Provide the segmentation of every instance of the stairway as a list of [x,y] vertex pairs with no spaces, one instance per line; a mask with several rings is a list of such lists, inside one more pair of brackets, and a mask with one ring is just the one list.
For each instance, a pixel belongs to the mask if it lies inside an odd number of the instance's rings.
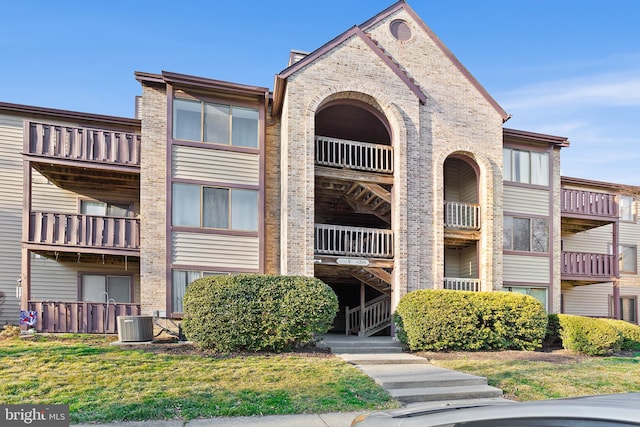
[[391,193],[387,190],[378,184],[355,181],[344,194],[344,198],[354,211],[360,213],[372,214],[383,220],[389,225],[391,221]]
[[393,397],[405,405],[429,402],[477,401],[496,400],[502,401],[502,390],[488,385],[486,378],[476,376],[430,365],[427,359],[402,352],[402,345],[390,337],[374,337],[362,338],[328,334],[323,337],[322,343],[330,348],[332,353],[355,366],[370,377]]

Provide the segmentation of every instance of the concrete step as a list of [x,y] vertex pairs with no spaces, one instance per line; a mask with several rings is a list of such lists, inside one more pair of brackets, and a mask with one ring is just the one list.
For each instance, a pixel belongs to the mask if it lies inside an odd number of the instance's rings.
[[450,373],[452,374],[433,375],[427,374],[416,376],[411,381],[404,378],[392,379],[394,378],[384,379],[376,379],[376,382],[385,389],[422,388],[431,388],[454,387],[466,386],[487,385],[486,378],[469,375],[461,375],[458,373]]
[[342,354],[335,354],[347,362],[358,366],[379,365],[430,365],[427,359],[416,356],[406,353],[374,353],[370,354],[366,353],[340,353]]
[[405,404],[409,403],[460,400],[475,399],[498,398],[502,397],[503,393],[500,389],[486,385],[472,385],[470,386],[436,387],[432,388],[414,388],[386,389],[390,395]]
[[388,353],[402,353],[403,350],[402,347],[396,346],[330,346],[332,354],[340,354],[344,353],[353,354],[365,354]]

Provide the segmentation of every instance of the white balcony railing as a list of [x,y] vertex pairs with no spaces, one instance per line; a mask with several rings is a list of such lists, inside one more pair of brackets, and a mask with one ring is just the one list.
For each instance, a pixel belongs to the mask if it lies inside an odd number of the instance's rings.
[[323,255],[330,255],[379,258],[393,258],[393,234],[391,230],[341,226],[335,225],[315,224],[315,244],[314,249],[316,254]]
[[392,146],[331,138],[319,136],[315,137],[315,154],[316,164],[324,166],[337,167],[358,170],[391,174],[393,173],[393,151]]
[[480,204],[445,201],[444,203],[445,221],[445,227],[472,230],[479,230],[481,225],[480,220]]
[[444,289],[452,290],[465,291],[470,291],[479,292],[481,289],[481,280],[476,278],[448,278],[444,277]]

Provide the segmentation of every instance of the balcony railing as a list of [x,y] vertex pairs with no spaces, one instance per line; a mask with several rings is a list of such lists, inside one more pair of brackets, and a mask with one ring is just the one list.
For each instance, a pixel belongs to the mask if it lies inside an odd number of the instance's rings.
[[356,332],[359,336],[369,336],[377,332],[390,326],[392,317],[391,304],[391,298],[386,295],[383,295],[365,303],[364,308],[360,306],[353,308],[346,307],[345,314],[346,326],[345,328],[346,336]]
[[470,291],[479,292],[481,289],[481,280],[476,278],[446,278],[445,276],[443,285],[444,289],[452,290],[465,291]]
[[317,165],[345,168],[364,171],[384,173],[389,174],[393,174],[393,150],[391,146],[338,139],[316,136],[315,141],[315,160]]
[[618,212],[616,200],[616,195],[612,194],[562,188],[561,195],[561,212],[563,213],[615,218],[618,216]]
[[315,253],[321,255],[331,255],[361,257],[386,258],[393,258],[393,234],[391,230],[363,228],[321,224],[315,224]]
[[140,166],[140,153],[141,135],[133,133],[78,127],[63,126],[29,122],[29,141],[28,154],[68,160],[76,160],[121,165]]
[[445,227],[472,230],[479,230],[481,226],[480,219],[480,204],[444,201],[445,223]]
[[569,252],[563,251],[561,254],[561,275],[566,276],[583,277],[587,278],[600,277],[604,279],[617,276],[616,259],[615,255],[607,254],[588,253],[578,252]]
[[140,304],[125,303],[81,302],[37,301],[28,301],[28,309],[37,313],[37,322],[34,328],[39,332],[62,333],[117,333],[117,316],[140,315]]
[[67,214],[32,211],[30,215],[29,230],[29,242],[38,244],[113,249],[139,250],[140,244],[140,220],[135,218],[94,216],[79,214]]

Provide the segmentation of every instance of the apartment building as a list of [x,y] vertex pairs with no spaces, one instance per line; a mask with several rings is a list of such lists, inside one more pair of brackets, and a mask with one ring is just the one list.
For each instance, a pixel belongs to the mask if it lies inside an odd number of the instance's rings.
[[141,86],[136,120],[0,103],[0,147],[7,166],[0,171],[1,237],[0,268],[5,278],[0,287],[6,295],[0,314],[2,320],[17,323],[19,309],[36,311],[40,330],[114,331],[116,315],[139,313],[180,319],[185,289],[192,280],[206,275],[244,273],[298,274],[318,277],[330,285],[339,297],[340,311],[334,323],[336,331],[364,335],[389,332],[392,311],[404,294],[417,289],[523,292],[538,298],[548,311],[623,318],[637,323],[637,241],[634,211],[636,187],[560,177],[560,152],[570,145],[567,138],[505,128],[508,115],[403,0],[309,53],[292,51],[288,65],[276,76],[272,89],[169,72],[135,72]]

